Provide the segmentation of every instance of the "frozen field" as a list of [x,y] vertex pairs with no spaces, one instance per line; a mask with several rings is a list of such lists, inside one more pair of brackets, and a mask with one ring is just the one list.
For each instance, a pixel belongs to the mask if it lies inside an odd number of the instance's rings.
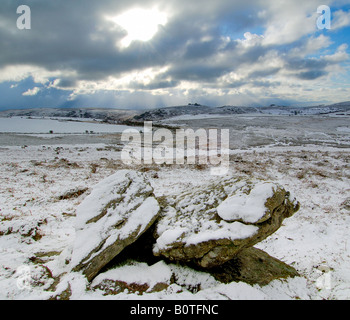
[[[126,291],[116,295],[106,295],[107,288],[94,288],[85,282],[83,276],[69,274],[71,253],[75,234],[74,225],[76,208],[95,184],[117,171],[126,167],[120,160],[121,145],[117,131],[93,135],[88,134],[73,135],[65,134],[57,137],[41,136],[28,130],[19,135],[6,133],[0,135],[0,299],[48,299],[57,295],[70,283],[73,299],[350,299],[350,132],[349,117],[324,117],[246,116],[215,119],[177,119],[174,123],[195,128],[230,128],[230,169],[228,175],[260,178],[279,183],[292,193],[301,202],[301,209],[292,217],[284,221],[284,226],[257,246],[264,251],[296,268],[301,277],[287,280],[277,280],[263,287],[241,283],[221,284],[208,274],[197,272],[185,267],[162,263],[150,266],[144,263],[130,262],[114,270],[108,277],[140,284],[167,282],[174,274],[177,280],[161,292],[139,294]],[[206,166],[167,165],[161,166],[150,165],[131,167],[144,172],[148,176],[157,195],[167,195],[199,186],[204,181],[218,179],[210,174],[210,168]],[[28,273],[29,285],[23,286],[23,269]],[[93,282],[96,287],[107,275],[101,274]]]
[[30,119],[22,117],[4,118],[0,118],[0,146],[14,146],[56,144],[75,144],[98,143],[111,143],[115,142],[115,135],[119,136],[122,131],[130,127],[123,125],[114,125],[101,123],[87,119],[82,120],[70,119],[44,119],[40,118]]
[[350,116],[325,115],[295,116],[276,115],[274,116],[269,115],[247,114],[242,115],[237,115],[219,116],[215,118],[207,116],[189,116],[172,119],[163,120],[162,123],[172,125],[187,126],[193,128],[226,128],[230,129],[230,145],[232,149],[248,149],[252,147],[267,146],[300,146],[313,145],[342,147],[346,148],[350,147]]
[[112,133],[121,132],[129,127],[122,125],[112,125],[94,122],[92,121],[88,122],[87,120],[83,121],[79,121],[75,119],[47,119],[37,118],[33,119],[20,117],[6,118],[0,118],[0,133],[34,134],[82,134],[87,132],[102,133]]

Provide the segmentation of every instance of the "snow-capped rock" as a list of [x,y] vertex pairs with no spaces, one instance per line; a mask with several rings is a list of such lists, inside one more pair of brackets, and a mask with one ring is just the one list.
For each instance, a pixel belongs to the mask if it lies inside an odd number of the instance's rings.
[[122,251],[126,247],[137,240],[154,222],[158,216],[159,208],[158,202],[153,195],[153,190],[149,183],[145,180],[142,174],[134,171],[126,170],[121,170],[97,184],[77,209],[76,226],[76,239],[74,245],[71,263],[74,271],[82,271],[89,281],[93,279],[102,268]]
[[191,261],[205,268],[209,268],[220,265],[230,260],[242,249],[250,247],[266,238],[277,230],[281,225],[284,219],[293,215],[298,209],[298,205],[281,186],[270,183],[258,182],[254,183],[238,179],[226,179],[214,185],[208,185],[193,191],[176,196],[169,200],[157,224],[157,240],[153,250],[155,255],[165,257],[171,260]]

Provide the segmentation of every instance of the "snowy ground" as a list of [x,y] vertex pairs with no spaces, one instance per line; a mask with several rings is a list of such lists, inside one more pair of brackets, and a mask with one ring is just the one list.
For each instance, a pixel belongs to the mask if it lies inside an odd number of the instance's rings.
[[0,118],[0,133],[19,133],[26,134],[24,133],[35,134],[56,134],[82,134],[87,132],[110,133],[121,132],[128,128],[126,125],[110,125],[91,120],[85,119],[86,121],[69,118],[54,119],[34,118],[36,119],[22,117],[4,118]]
[[[299,278],[275,281],[264,287],[252,286],[242,283],[221,284],[208,274],[197,272],[185,267],[160,262],[152,266],[139,262],[130,262],[100,275],[89,285],[81,275],[70,273],[69,263],[75,235],[74,225],[76,208],[96,183],[125,167],[120,161],[120,147],[104,144],[87,144],[81,145],[66,144],[58,145],[0,146],[0,299],[48,299],[65,290],[69,282],[72,292],[71,299],[350,299],[350,245],[349,241],[350,227],[350,149],[316,145],[254,148],[247,150],[231,150],[229,175],[255,177],[279,183],[292,193],[301,202],[301,209],[292,217],[284,221],[284,226],[257,246],[271,255],[295,267],[300,274]],[[134,167],[134,169],[143,171],[149,178],[157,195],[167,195],[198,186],[205,181],[219,179],[210,174],[210,168],[203,166],[162,166]],[[111,279],[140,285],[140,289],[127,288],[116,295],[108,284]],[[139,291],[145,283],[150,288],[141,295]],[[165,284],[164,290],[151,290],[158,284]],[[55,292],[47,290],[55,285]]]

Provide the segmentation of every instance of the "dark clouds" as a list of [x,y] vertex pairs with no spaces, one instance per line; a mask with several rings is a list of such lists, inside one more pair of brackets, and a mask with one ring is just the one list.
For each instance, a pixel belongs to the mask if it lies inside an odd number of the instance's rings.
[[299,79],[306,80],[313,80],[321,77],[327,75],[327,72],[323,70],[314,70],[312,71],[308,71],[302,72],[296,75]]
[[[288,47],[263,37],[265,30],[271,30],[274,22],[279,20],[274,1],[187,1],[177,0],[162,1],[100,0],[20,1],[2,0],[0,16],[0,39],[1,43],[0,68],[11,66],[33,66],[32,78],[33,84],[29,81],[26,88],[18,86],[17,100],[21,105],[36,99],[41,103],[51,105],[56,98],[58,106],[64,99],[105,104],[109,106],[128,102],[128,92],[131,101],[128,105],[135,105],[138,97],[150,103],[154,101],[160,103],[172,101],[153,94],[153,90],[171,90],[162,94],[174,96],[174,101],[181,100],[180,96],[192,92],[206,97],[209,93],[203,89],[223,89],[228,98],[232,93],[229,89],[250,88],[277,88],[283,85],[285,79],[293,78],[310,82],[329,75],[331,65],[337,66],[348,58],[346,54],[340,59],[325,59],[317,49],[311,59],[308,52],[292,53],[295,48],[306,48],[310,35],[301,30],[281,28],[281,32],[295,40],[288,43]],[[158,33],[148,42],[134,41],[128,48],[121,48],[116,45],[126,34],[124,29],[105,18],[138,6],[149,9],[155,6],[169,13],[167,24],[159,27]],[[16,26],[16,7],[21,4],[29,5],[32,12],[32,30],[18,30]],[[111,79],[120,79],[129,73],[142,72],[148,68],[163,71],[147,80],[134,78],[124,85],[112,85]],[[35,74],[43,70],[56,75],[52,78],[37,84]],[[5,93],[4,88],[9,85],[8,81],[2,85],[6,103],[11,100],[14,106],[16,97],[10,89]],[[317,10],[317,1],[311,0],[316,5],[300,9],[305,16]],[[42,89],[31,96],[22,95],[28,90],[36,87]],[[292,1],[286,3],[285,9],[288,13],[289,5],[294,11],[296,7]],[[211,100],[215,101],[215,93],[211,91]],[[310,36],[317,37],[317,29]],[[289,19],[298,19],[296,14]],[[39,96],[45,92],[46,98]],[[19,87],[24,90],[19,94]],[[189,84],[194,87],[185,88]]]

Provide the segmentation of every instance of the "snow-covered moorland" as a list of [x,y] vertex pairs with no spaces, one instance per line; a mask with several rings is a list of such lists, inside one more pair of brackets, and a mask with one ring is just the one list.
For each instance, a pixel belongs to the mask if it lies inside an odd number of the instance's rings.
[[[70,265],[75,236],[76,209],[91,191],[92,187],[121,169],[129,168],[120,161],[120,148],[105,144],[92,144],[76,145],[72,144],[48,145],[10,146],[0,146],[0,299],[37,299],[64,298],[69,284],[69,299],[350,299],[350,243],[348,243],[350,228],[350,148],[335,148],[318,145],[298,146],[253,147],[248,150],[231,150],[229,176],[236,177],[254,177],[280,184],[293,194],[301,204],[300,210],[284,222],[281,229],[255,246],[292,266],[299,272],[300,277],[274,281],[265,286],[251,285],[242,282],[226,284],[220,283],[209,274],[197,271],[185,266],[162,261],[151,264],[128,260],[100,274],[90,283],[78,272],[72,273]],[[169,196],[201,186],[204,181],[215,181],[218,177],[210,175],[210,168],[204,165],[183,165],[145,166],[139,165],[131,168],[145,174],[154,189],[155,196]]]

